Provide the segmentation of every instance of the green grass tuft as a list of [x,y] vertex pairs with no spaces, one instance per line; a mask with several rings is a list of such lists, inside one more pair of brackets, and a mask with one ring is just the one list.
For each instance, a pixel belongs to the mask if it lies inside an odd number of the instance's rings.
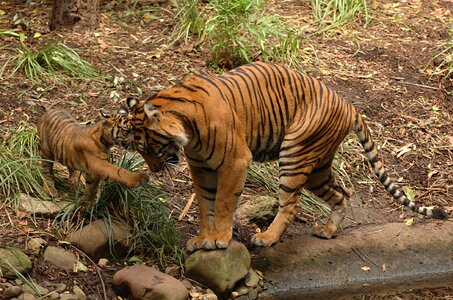
[[198,36],[198,44],[210,50],[210,59],[209,63],[213,66],[219,66],[231,68],[255,60],[259,57],[266,61],[280,61],[299,69],[301,62],[310,58],[302,46],[304,40],[297,27],[290,25],[276,13],[270,9],[269,0],[234,0],[230,1],[214,0],[210,1],[205,7],[201,7],[200,1],[192,0],[175,0],[178,9],[175,15],[178,22],[173,32],[173,41],[181,39],[187,42],[189,35],[194,34]]
[[0,71],[0,76],[2,76],[7,65],[13,62],[14,66],[11,76],[19,70],[23,71],[28,79],[35,83],[49,79],[56,82],[67,79],[78,80],[100,80],[101,76],[95,68],[86,62],[77,54],[75,50],[58,41],[53,41],[36,51],[24,45],[15,49],[17,54],[11,57],[6,63]]
[[[131,253],[155,254],[162,260],[169,258],[181,263],[182,257],[182,249],[172,222],[170,210],[167,205],[167,196],[153,182],[139,188],[129,189],[118,183],[104,182],[99,197],[96,202],[83,213],[83,208],[79,206],[73,211],[62,212],[54,221],[58,231],[63,235],[71,230],[80,228],[85,224],[96,219],[103,219],[109,221],[117,220],[128,225],[132,232],[131,238],[133,242]],[[122,155],[114,164],[131,171],[136,172],[144,163],[140,156],[128,152]],[[76,205],[83,196],[76,195]]]
[[429,63],[429,65],[434,64],[435,68],[432,72],[430,76],[437,76],[441,77],[445,80],[451,78],[453,71],[453,25],[452,23],[450,30],[449,38],[441,42],[437,47],[436,54],[432,58]]
[[41,159],[36,156],[37,152],[37,133],[35,127],[24,126],[20,126],[0,144],[0,195],[14,206],[17,206],[15,202],[20,192],[35,195],[40,195],[42,178],[41,169]]
[[311,0],[313,13],[315,20],[321,28],[320,32],[324,32],[341,27],[348,23],[352,22],[357,19],[363,14],[365,17],[365,24],[368,24],[368,9],[366,0]]
[[[247,180],[249,184],[257,185],[259,187],[263,189],[267,192],[272,196],[278,196],[279,187],[278,186],[278,169],[276,163],[252,163],[248,171]],[[326,216],[330,212],[330,208],[323,202],[308,192],[302,190],[300,206],[302,210],[308,214],[313,215],[322,215]]]

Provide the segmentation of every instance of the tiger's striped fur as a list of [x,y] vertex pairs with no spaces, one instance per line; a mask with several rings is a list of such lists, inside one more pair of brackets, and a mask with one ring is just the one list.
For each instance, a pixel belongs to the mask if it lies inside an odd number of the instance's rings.
[[69,181],[74,187],[78,180],[78,171],[84,173],[86,185],[86,201],[90,202],[94,200],[100,180],[105,180],[120,183],[130,188],[138,187],[146,183],[148,179],[148,175],[132,173],[108,162],[109,149],[116,144],[126,148],[130,147],[133,138],[127,110],[122,110],[117,114],[110,116],[101,114],[102,120],[90,126],[81,126],[68,112],[54,109],[45,112],[38,121],[37,128],[40,141],[39,148],[42,159],[43,175],[44,179],[43,186],[43,191],[50,196],[56,197],[58,193],[54,185],[53,168],[54,160],[68,167],[69,174]]
[[177,160],[179,149],[183,147],[190,168],[200,212],[200,234],[187,242],[187,250],[222,248],[227,247],[232,235],[233,214],[244,185],[248,166],[252,160],[259,161],[279,160],[279,212],[266,232],[256,234],[251,240],[258,246],[269,246],[277,242],[295,215],[302,186],[327,202],[333,208],[326,224],[314,227],[314,235],[331,239],[344,219],[349,194],[337,184],[330,169],[337,148],[351,129],[355,131],[376,174],[389,193],[400,203],[421,214],[438,218],[446,218],[447,214],[443,209],[420,207],[409,200],[397,185],[390,180],[379,159],[368,129],[363,119],[354,107],[335,92],[314,78],[275,64],[258,62],[239,67],[221,76],[212,76],[206,73],[194,74],[173,87],[162,90],[146,101],[127,100],[132,112],[136,148],[153,171],[158,171],[167,160]]

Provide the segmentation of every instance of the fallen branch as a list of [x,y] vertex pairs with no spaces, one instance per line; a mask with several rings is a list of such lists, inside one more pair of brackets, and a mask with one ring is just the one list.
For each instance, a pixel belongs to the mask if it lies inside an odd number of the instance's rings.
[[402,80],[405,78],[399,77],[389,77],[391,78],[399,81],[404,84],[418,87],[423,88],[435,90],[443,91],[443,89],[431,86],[425,85],[409,82]]

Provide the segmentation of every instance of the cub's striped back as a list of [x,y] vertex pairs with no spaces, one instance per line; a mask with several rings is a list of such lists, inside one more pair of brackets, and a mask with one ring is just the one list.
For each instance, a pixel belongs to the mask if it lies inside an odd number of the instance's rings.
[[38,134],[40,142],[39,146],[40,154],[43,159],[42,163],[44,180],[43,187],[44,192],[51,196],[57,196],[58,193],[54,186],[53,163],[55,161],[67,166],[69,171],[69,178],[71,185],[76,185],[79,177],[77,170],[84,173],[87,186],[87,197],[89,201],[93,200],[100,180],[108,180],[122,183],[128,186],[135,186],[144,182],[147,176],[136,174],[115,166],[108,162],[109,150],[115,144],[127,148],[131,146],[133,140],[132,129],[127,110],[123,110],[112,116],[101,114],[102,120],[90,126],[82,126],[66,111],[53,109],[45,112],[41,117],[37,125]]

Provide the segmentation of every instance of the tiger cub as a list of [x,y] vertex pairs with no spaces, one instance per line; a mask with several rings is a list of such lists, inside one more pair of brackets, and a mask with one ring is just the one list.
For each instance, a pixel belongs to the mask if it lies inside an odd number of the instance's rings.
[[104,180],[119,183],[131,188],[139,187],[148,181],[148,175],[133,173],[108,162],[109,150],[115,144],[129,149],[133,138],[127,109],[120,109],[118,113],[111,116],[101,113],[101,120],[92,125],[86,126],[79,125],[77,121],[68,113],[64,111],[53,109],[45,112],[38,121],[37,129],[40,142],[39,149],[42,160],[43,175],[44,179],[43,186],[44,193],[53,197],[59,195],[54,185],[53,166],[54,160],[68,167],[69,175],[69,183],[74,186],[78,181],[78,170],[84,174],[86,185],[86,200],[89,204],[94,200],[100,180]]
[[187,242],[187,250],[226,248],[232,236],[233,215],[244,186],[248,168],[252,160],[261,162],[277,160],[279,168],[279,210],[268,230],[253,235],[252,242],[258,246],[270,246],[278,241],[296,214],[302,188],[307,189],[330,205],[331,212],[326,224],[315,226],[313,233],[319,237],[330,238],[336,234],[345,216],[349,193],[338,184],[331,169],[336,151],[350,130],[355,132],[376,175],[383,186],[396,201],[417,213],[440,219],[448,219],[448,213],[440,207],[433,208],[420,206],[411,201],[400,187],[391,180],[379,158],[368,128],[359,111],[334,91],[316,79],[286,67],[270,63],[255,62],[232,70],[220,76],[211,75],[205,72],[192,75],[173,86],[160,91],[145,101],[129,99],[128,104],[131,109],[134,140],[137,150],[143,157],[152,171],[159,171],[166,163],[179,161],[179,152],[182,148],[191,172],[200,214],[200,234]]

